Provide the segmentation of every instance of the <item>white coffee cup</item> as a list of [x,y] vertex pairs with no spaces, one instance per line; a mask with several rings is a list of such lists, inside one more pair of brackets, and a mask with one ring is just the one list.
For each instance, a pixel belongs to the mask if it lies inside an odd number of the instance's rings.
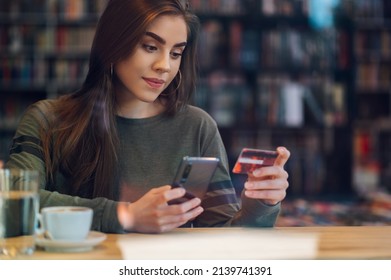
[[43,233],[45,237],[53,240],[76,241],[81,241],[87,238],[92,223],[93,213],[92,209],[87,207],[69,206],[59,206],[55,207],[46,207],[41,210],[40,220],[41,222],[41,227],[39,231]]

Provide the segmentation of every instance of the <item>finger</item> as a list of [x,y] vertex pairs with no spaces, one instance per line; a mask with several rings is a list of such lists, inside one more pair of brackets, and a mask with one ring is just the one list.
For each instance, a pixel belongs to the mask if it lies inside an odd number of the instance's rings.
[[171,224],[175,223],[176,224],[178,223],[182,225],[183,224],[195,218],[203,212],[205,210],[201,207],[199,206],[195,208],[194,208],[189,211],[180,214],[174,215],[166,215],[168,216],[161,217],[160,222],[163,225]]
[[288,178],[288,174],[282,167],[278,166],[271,166],[269,167],[264,167],[254,170],[252,174],[251,172],[248,176],[248,180],[250,181],[254,180],[267,179],[286,179]]
[[150,190],[155,194],[163,193],[171,189],[172,187],[169,185],[163,185],[165,186],[157,187]]
[[275,161],[274,165],[277,166],[283,167],[289,158],[290,156],[290,152],[284,147],[279,147],[277,148],[278,156]]
[[185,191],[183,188],[178,188],[174,189],[169,185],[165,185],[165,186],[154,188],[147,192],[143,197],[145,199],[150,199],[154,204],[160,208],[166,206],[168,201],[174,198],[181,197],[184,195]]
[[180,187],[176,188],[170,188],[164,192],[164,198],[165,202],[167,202],[174,199],[182,197],[185,195],[186,191],[184,188]]
[[278,172],[277,167],[273,166],[265,166],[260,168],[259,168],[248,174],[248,178],[251,180],[252,179],[258,180],[261,178],[267,178],[272,176],[276,176],[276,175]]
[[169,207],[167,207],[167,212],[165,213],[173,215],[182,214],[187,212],[195,208],[201,204],[201,200],[198,198],[194,198],[192,199],[182,203],[178,204],[169,205]]

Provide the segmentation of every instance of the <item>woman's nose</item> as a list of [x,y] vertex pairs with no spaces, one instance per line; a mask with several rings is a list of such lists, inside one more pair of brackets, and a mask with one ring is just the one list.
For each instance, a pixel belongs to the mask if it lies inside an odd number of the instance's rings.
[[163,72],[169,72],[171,71],[170,58],[170,54],[161,54],[156,61],[154,65],[155,70]]

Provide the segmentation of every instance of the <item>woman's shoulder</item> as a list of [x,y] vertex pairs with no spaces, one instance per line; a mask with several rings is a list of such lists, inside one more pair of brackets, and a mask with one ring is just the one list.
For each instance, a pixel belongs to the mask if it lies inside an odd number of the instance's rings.
[[202,121],[210,123],[214,125],[216,124],[215,120],[211,117],[209,113],[208,113],[204,110],[202,108],[191,105],[188,105],[184,108],[183,113],[186,118],[195,120]]
[[40,100],[34,103],[29,106],[28,110],[33,111],[40,112],[45,114],[50,113],[53,109],[55,105],[56,101],[56,99],[42,99],[44,100]]
[[54,110],[56,102],[57,102],[56,99],[44,99],[36,102],[30,105],[29,106],[26,110],[22,119],[22,121],[26,121],[33,120],[41,122],[47,123],[51,122],[54,117]]

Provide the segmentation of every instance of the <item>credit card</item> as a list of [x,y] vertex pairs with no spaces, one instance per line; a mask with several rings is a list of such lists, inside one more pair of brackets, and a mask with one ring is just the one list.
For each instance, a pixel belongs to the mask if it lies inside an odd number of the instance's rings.
[[245,148],[243,148],[233,168],[232,172],[238,174],[246,174],[253,171],[258,168],[265,166],[273,166],[274,162],[278,155],[276,151]]

